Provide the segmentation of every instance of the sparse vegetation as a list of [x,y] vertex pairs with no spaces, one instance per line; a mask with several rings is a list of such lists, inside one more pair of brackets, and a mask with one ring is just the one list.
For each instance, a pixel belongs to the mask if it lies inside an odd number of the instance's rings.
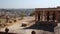
[[[23,19],[25,16],[28,16],[28,14],[30,14],[31,13],[32,16],[32,12],[34,9],[0,9],[0,13],[2,14],[0,15],[0,28],[7,26],[9,22],[9,25],[14,22],[17,22],[17,20],[14,19],[19,17],[19,19],[18,20],[20,20]],[[12,20],[10,21],[11,18],[13,18],[13,22],[12,22]],[[26,24],[23,25],[23,26],[26,26]],[[15,12],[17,12],[15,13]],[[21,18],[20,18],[21,17]]]
[[22,27],[26,27],[28,25],[26,24],[22,24]]
[[9,23],[12,23],[12,21],[9,21]]
[[14,22],[17,22],[17,20],[14,20]]
[[6,23],[6,19],[0,18],[0,28],[2,28],[6,26],[5,21]]
[[20,16],[22,20],[25,16],[26,16],[24,11],[21,11]]
[[35,12],[30,13],[30,17],[31,16],[35,15]]

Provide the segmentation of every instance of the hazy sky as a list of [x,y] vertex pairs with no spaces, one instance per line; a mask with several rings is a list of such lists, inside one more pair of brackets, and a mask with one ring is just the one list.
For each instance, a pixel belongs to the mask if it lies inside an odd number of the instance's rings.
[[0,8],[40,8],[51,7],[55,7],[60,5],[60,0],[0,0]]

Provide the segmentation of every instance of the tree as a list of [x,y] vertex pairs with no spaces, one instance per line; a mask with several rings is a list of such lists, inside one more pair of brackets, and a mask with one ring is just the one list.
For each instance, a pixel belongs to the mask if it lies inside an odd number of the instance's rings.
[[35,12],[31,12],[30,15],[31,16],[35,15]]
[[9,16],[6,16],[6,22],[10,21],[9,20]]
[[25,18],[23,17],[26,16],[24,11],[21,11],[20,15],[21,19]]

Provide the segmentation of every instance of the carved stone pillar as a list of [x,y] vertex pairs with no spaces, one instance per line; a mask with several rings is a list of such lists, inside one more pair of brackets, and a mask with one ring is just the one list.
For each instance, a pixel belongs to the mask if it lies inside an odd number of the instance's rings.
[[58,11],[54,11],[57,13],[55,13],[56,17],[56,21],[54,22],[58,22],[58,16],[59,18],[58,13]]
[[49,21],[49,10],[47,13],[47,21]]
[[53,14],[53,18],[52,18],[55,23],[56,16],[55,13],[56,13],[54,10],[52,16]]
[[42,21],[45,21],[45,10],[43,10],[43,16]]
[[37,21],[37,11],[35,11],[35,21]]
[[40,10],[38,13],[38,21],[40,21]]

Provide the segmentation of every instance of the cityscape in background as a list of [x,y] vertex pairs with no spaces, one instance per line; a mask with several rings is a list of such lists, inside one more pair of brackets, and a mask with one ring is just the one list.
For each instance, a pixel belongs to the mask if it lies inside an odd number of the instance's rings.
[[[58,29],[60,28],[58,27],[59,26],[60,19],[59,18],[60,18],[60,12],[59,11],[60,11],[60,7],[58,6],[57,8],[54,7],[54,8],[35,8],[35,9],[0,9],[0,32],[1,34],[22,34],[23,33],[23,34],[28,34],[29,33],[29,34],[56,34],[56,33],[59,34],[58,32],[59,32]],[[57,29],[58,28],[58,29]],[[27,31],[28,31],[28,32]]]
[[0,34],[60,34],[60,0],[0,0]]

